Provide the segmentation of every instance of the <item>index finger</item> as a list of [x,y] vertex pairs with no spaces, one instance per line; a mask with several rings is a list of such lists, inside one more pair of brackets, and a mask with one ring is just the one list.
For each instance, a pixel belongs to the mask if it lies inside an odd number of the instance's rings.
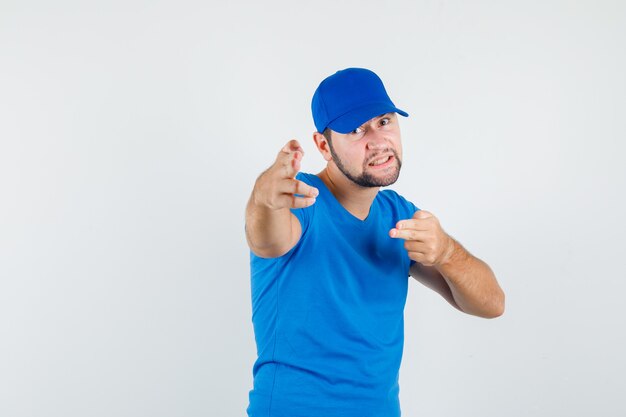
[[285,180],[284,184],[281,188],[281,192],[286,193],[293,194],[297,196],[310,197],[316,197],[319,195],[319,191],[316,187],[311,186],[300,180],[293,179],[291,180]]
[[295,139],[291,139],[281,150],[281,152],[289,154],[289,153],[298,151],[304,154],[304,152],[298,141]]
[[394,228],[389,231],[389,235],[391,238],[395,238],[413,241],[424,241],[424,239],[428,238],[429,234],[425,233],[412,229],[405,229],[401,230]]
[[294,177],[300,168],[300,161],[305,153],[302,148],[296,140],[292,140],[283,147],[276,158],[276,166],[282,166],[284,170],[282,175],[285,177]]
[[430,230],[429,223],[426,219],[418,219],[412,218],[414,219],[409,219],[401,220],[396,223],[396,229],[400,230],[405,229],[409,229],[419,231],[425,231]]

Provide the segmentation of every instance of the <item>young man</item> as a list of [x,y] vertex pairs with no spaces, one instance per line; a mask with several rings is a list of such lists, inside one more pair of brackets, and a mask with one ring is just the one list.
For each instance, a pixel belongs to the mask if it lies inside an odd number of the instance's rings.
[[409,116],[392,103],[379,77],[367,69],[349,68],[331,75],[320,84],[313,97],[312,112],[317,131],[313,136],[316,147],[327,162],[326,168],[316,175],[299,173],[303,151],[296,139],[288,142],[279,153],[273,165],[258,177],[246,209],[246,234],[251,251],[253,321],[258,357],[253,367],[254,383],[247,412],[250,417],[400,416],[398,377],[403,345],[403,315],[409,275],[440,294],[454,307],[468,314],[490,318],[502,315],[504,308],[504,295],[488,265],[472,255],[444,231],[434,215],[417,207],[393,191],[378,189],[396,182],[401,168],[402,147],[397,114]]

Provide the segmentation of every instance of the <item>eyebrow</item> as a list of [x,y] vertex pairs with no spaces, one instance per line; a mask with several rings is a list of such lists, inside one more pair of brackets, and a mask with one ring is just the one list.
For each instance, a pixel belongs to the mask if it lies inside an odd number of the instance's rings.
[[[378,116],[373,117],[371,120],[377,120],[381,119],[385,117],[388,117],[392,115],[392,112],[388,112]],[[361,125],[356,128],[361,128],[366,125],[369,121],[365,123],[364,123]]]
[[378,121],[379,120],[386,117],[390,117],[392,114],[393,113],[390,112],[374,117],[372,120]]
[[390,117],[392,114],[392,112],[388,112],[381,115],[377,116],[371,119],[376,121],[386,117]]

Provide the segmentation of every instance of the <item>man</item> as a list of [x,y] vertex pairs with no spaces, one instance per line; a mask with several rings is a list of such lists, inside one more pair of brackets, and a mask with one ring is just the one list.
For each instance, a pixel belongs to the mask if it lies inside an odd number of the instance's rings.
[[407,117],[407,113],[395,107],[378,76],[367,69],[349,68],[327,77],[317,88],[312,101],[312,112],[317,131],[313,136],[316,147],[327,162],[326,168],[316,175],[298,173],[304,152],[296,140],[289,141],[279,153],[273,165],[258,177],[246,209],[246,234],[251,253],[253,322],[258,356],[253,368],[254,383],[247,412],[250,417],[337,417],[400,416],[398,377],[403,345],[403,315],[409,275],[440,294],[452,305],[465,313],[488,318],[500,316],[504,309],[504,295],[488,265],[472,255],[444,231],[434,215],[417,207],[393,191],[378,189],[396,182],[401,168],[402,154],[398,114]]

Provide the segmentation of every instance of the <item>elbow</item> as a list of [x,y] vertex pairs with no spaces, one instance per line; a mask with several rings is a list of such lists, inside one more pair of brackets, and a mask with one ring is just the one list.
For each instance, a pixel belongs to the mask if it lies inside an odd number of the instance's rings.
[[291,250],[292,245],[286,244],[282,242],[277,244],[255,245],[248,237],[248,245],[251,251],[257,256],[263,258],[277,258],[282,256]]
[[249,242],[249,247],[252,252],[257,256],[261,258],[277,258],[282,256],[288,252],[289,248],[284,245],[276,245],[258,246],[254,245]]
[[498,294],[484,300],[480,305],[473,308],[460,309],[465,313],[476,316],[481,318],[492,319],[499,317],[503,315],[505,310],[505,299],[504,294],[501,290]]
[[493,319],[499,317],[503,315],[505,310],[504,307],[504,305],[500,306],[499,306],[490,311],[488,315],[483,316],[484,318]]
[[263,244],[253,239],[246,226],[246,238],[248,246],[251,252],[257,256],[263,258],[276,258],[281,256],[289,250],[284,243],[274,244]]
[[493,297],[487,310],[485,315],[482,317],[491,319],[499,317],[503,315],[505,310],[505,297],[504,293],[500,290],[499,294]]

